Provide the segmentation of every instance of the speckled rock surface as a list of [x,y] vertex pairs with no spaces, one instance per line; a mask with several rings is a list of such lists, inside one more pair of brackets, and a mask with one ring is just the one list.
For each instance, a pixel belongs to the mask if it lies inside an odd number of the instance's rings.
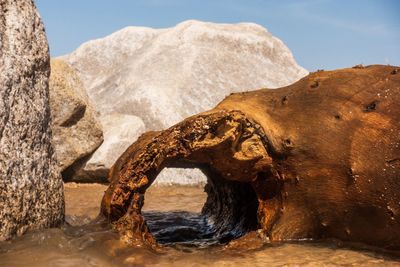
[[[230,24],[219,24],[190,20],[181,23],[172,28],[164,29],[157,29],[138,27],[127,27],[104,38],[90,41],[81,45],[77,50],[63,58],[76,69],[82,80],[93,104],[102,117],[111,114],[119,114],[135,116],[145,125],[145,130],[159,130],[170,126],[191,115],[210,109],[230,93],[261,88],[274,88],[288,85],[305,76],[308,72],[297,64],[290,51],[282,41],[275,37],[260,25],[250,23]],[[98,165],[110,168],[106,160],[95,153],[91,161],[91,166]],[[180,175],[167,174],[165,183],[173,182],[180,183]],[[116,136],[109,135],[105,137],[104,147],[107,143],[107,138],[113,138],[115,143]],[[127,147],[120,146],[120,150],[114,155],[120,155]],[[137,135],[143,132],[139,126]],[[203,175],[197,179],[205,181]],[[164,178],[158,179],[161,183]]]
[[48,46],[43,26],[32,0],[0,0],[0,149],[0,240],[4,240],[23,233],[28,230],[56,226],[63,222],[64,216],[64,207],[63,186],[51,143],[50,114],[48,95],[48,80],[50,72],[50,64]]
[[64,180],[68,180],[73,179],[69,174],[79,160],[92,154],[95,149],[100,146],[103,140],[103,135],[101,127],[96,118],[95,113],[88,100],[86,92],[80,79],[72,68],[62,60],[54,58],[51,62],[50,91],[50,104],[52,119],[53,143],[55,149],[57,161],[63,175]]

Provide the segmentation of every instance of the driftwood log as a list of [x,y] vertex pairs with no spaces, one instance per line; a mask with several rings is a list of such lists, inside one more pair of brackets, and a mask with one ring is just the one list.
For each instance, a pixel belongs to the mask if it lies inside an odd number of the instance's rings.
[[126,240],[141,239],[150,244],[156,244],[141,214],[145,191],[164,167],[200,168],[208,177],[208,183],[205,188],[208,196],[202,212],[213,225],[217,236],[229,232],[234,237],[242,235],[251,230],[260,229],[271,241],[310,238],[316,239],[335,238],[346,241],[360,242],[385,248],[400,249],[400,71],[397,67],[373,65],[332,71],[317,71],[290,86],[274,90],[263,89],[244,93],[232,94],[211,110],[189,118],[164,131],[146,133],[130,146],[117,161],[110,172],[110,185],[102,200],[102,213]]

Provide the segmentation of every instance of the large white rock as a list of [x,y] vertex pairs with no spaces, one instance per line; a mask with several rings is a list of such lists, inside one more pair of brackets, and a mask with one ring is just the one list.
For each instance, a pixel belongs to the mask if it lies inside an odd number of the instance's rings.
[[[131,115],[141,119],[146,127],[137,127],[138,131],[162,129],[171,126],[184,118],[211,108],[232,92],[245,91],[268,87],[275,88],[289,85],[309,73],[296,63],[289,49],[277,38],[271,35],[265,28],[253,23],[227,24],[216,24],[190,20],[179,24],[175,28],[163,29],[155,29],[139,27],[127,27],[104,38],[87,42],[72,53],[63,58],[76,69],[88,91],[88,95],[101,117],[113,114]],[[102,145],[99,150],[103,156],[94,154],[90,162],[109,167],[109,163],[105,163],[105,154]],[[121,154],[124,150],[121,145],[121,151],[112,150],[115,155]],[[110,136],[105,136],[105,145]],[[181,178],[174,178],[178,183]],[[87,171],[88,166],[82,168]]]

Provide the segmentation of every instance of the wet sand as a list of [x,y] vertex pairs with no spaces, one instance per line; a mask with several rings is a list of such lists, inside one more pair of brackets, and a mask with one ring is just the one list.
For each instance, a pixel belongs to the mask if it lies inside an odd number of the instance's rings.
[[[307,266],[400,266],[400,259],[366,250],[360,250],[350,249],[339,242],[324,243],[307,241],[303,242],[276,244],[262,243],[254,232],[227,245],[212,245],[200,247],[194,242],[172,244],[161,252],[155,252],[144,247],[127,247],[119,241],[118,236],[104,224],[88,224],[99,212],[100,201],[106,186],[97,184],[72,184],[65,185],[66,209],[66,220],[71,225],[66,225],[60,229],[54,229],[32,232],[14,240],[0,243],[0,266],[157,266]],[[160,238],[171,233],[182,233],[182,229],[188,229],[192,232],[197,229],[202,231],[202,223],[199,214],[206,198],[203,188],[186,186],[168,186],[164,187],[151,187],[146,193],[145,205],[143,209],[146,218],[154,234]],[[180,232],[175,232],[178,227]]]

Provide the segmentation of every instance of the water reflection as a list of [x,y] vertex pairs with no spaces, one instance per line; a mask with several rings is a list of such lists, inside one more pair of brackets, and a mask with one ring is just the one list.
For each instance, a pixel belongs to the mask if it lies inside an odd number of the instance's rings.
[[144,212],[143,214],[147,222],[149,229],[159,243],[166,245],[183,245],[199,247],[206,247],[211,245],[223,243],[224,238],[216,236],[212,226],[208,224],[206,218],[199,213],[195,213],[182,211],[164,212],[158,212],[155,211],[151,212]]

